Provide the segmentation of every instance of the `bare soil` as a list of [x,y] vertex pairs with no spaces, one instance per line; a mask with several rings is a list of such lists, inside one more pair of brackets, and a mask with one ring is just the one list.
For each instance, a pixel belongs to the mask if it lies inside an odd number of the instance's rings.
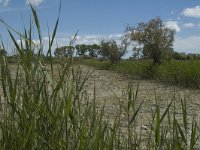
[[[127,102],[127,98],[124,94],[127,90],[128,84],[132,83],[133,87],[133,91],[135,92],[139,83],[139,89],[137,99],[137,108],[143,100],[142,108],[138,116],[137,122],[138,126],[143,128],[146,131],[149,127],[149,121],[151,121],[152,115],[152,111],[155,111],[156,102],[155,99],[156,96],[161,109],[161,115],[164,111],[173,98],[175,100],[176,108],[176,116],[181,123],[182,118],[181,109],[181,98],[186,99],[188,112],[188,122],[191,123],[193,114],[200,125],[200,90],[188,89],[176,86],[165,85],[165,84],[156,81],[150,80],[141,80],[136,77],[135,79],[126,77],[126,76],[107,70],[100,70],[86,66],[82,66],[83,72],[91,71],[91,75],[86,83],[84,88],[89,95],[90,98],[93,98],[94,88],[95,86],[96,100],[98,105],[96,106],[101,107],[105,106],[106,117],[111,120],[115,118],[119,110],[119,102],[123,101]],[[121,116],[122,122],[123,120],[126,122],[125,116]]]

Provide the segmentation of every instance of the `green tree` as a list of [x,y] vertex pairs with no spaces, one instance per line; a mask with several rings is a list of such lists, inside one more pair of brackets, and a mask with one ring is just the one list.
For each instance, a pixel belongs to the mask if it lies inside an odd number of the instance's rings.
[[174,52],[173,48],[168,48],[170,49],[164,49],[161,55],[161,59],[169,61],[170,60],[173,58],[173,54]]
[[127,51],[127,49],[130,43],[129,32],[127,32],[128,30],[126,29],[121,37],[121,43],[119,44],[114,40],[107,41],[103,40],[102,39],[101,46],[101,50],[99,52],[102,56],[108,58],[111,62],[112,63],[116,63],[120,62],[120,61],[122,57]]
[[118,63],[123,55],[124,53],[119,45],[117,45],[116,41],[112,40],[108,41],[104,41],[104,39],[101,43],[101,47],[100,54],[104,57],[108,58],[111,62],[111,63],[115,64],[113,63]]
[[177,52],[173,52],[172,56],[174,58],[172,59],[179,60],[186,60],[187,58],[187,57],[186,53],[182,52],[181,53]]
[[79,56],[84,56],[88,50],[88,46],[84,44],[78,44],[80,45],[76,45],[75,47]]
[[153,59],[153,63],[155,64],[159,64],[161,62],[161,58],[163,51],[172,48],[173,44],[175,31],[166,27],[163,23],[161,19],[158,17],[154,19],[153,19],[146,23],[139,23],[137,27],[134,27],[128,26],[127,30],[129,31],[131,40],[137,43],[137,47],[138,45],[143,47],[143,53],[144,57]]
[[88,45],[89,56],[94,57],[98,57],[99,52],[101,47],[99,45],[95,44],[91,45]]
[[132,51],[133,49],[133,56],[132,54],[133,59],[139,59],[141,57],[141,53],[142,49],[141,47],[133,47]]
[[64,57],[73,56],[74,51],[74,47],[70,45],[66,46],[64,46],[56,48],[54,52],[54,55],[57,57]]

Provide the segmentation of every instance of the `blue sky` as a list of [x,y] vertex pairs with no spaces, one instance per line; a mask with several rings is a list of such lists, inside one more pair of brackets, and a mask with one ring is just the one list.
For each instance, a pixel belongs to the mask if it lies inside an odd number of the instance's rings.
[[[60,46],[67,45],[71,37],[78,31],[77,43],[97,43],[103,39],[119,39],[125,28],[126,24],[129,24],[134,26],[141,22],[146,22],[159,15],[167,27],[177,30],[176,31],[174,46],[175,51],[191,53],[200,53],[200,0],[182,0],[184,1],[176,0],[62,0],[62,9],[60,19],[59,28],[57,34],[56,41]],[[42,30],[44,45],[47,40],[47,23],[52,31],[58,14],[59,0],[0,0],[0,18],[19,31],[22,31],[23,26],[28,26],[31,13],[29,3],[34,3],[38,12],[38,17],[39,15]],[[10,47],[10,39],[4,26],[0,23],[0,33],[5,43]],[[35,36],[35,40],[37,43],[37,36]]]

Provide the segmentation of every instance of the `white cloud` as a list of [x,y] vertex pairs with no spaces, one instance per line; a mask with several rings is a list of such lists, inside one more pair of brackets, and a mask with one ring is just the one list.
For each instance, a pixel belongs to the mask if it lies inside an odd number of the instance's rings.
[[195,26],[194,23],[186,23],[182,25],[187,28],[194,27]]
[[[38,40],[33,40],[31,41],[35,44],[32,45],[36,46],[39,46],[40,45],[40,41]],[[25,41],[24,40],[20,41],[22,40],[17,40],[17,42],[20,46],[22,41],[22,43],[25,48]],[[46,39],[43,40],[44,42],[45,40]],[[47,42],[45,42],[45,43],[46,43]]]
[[10,1],[11,0],[0,0],[0,5],[3,5],[4,7],[8,6],[8,5]]
[[107,37],[111,39],[116,39],[117,37],[117,39],[121,37],[123,35],[121,34],[112,34]]
[[[103,40],[108,40],[113,39],[117,41],[117,42],[119,41],[122,34],[112,34],[106,35],[96,34],[92,34],[90,35],[77,35],[76,40],[76,44],[98,44]],[[64,37],[56,38],[56,40],[59,46],[66,45],[66,43],[69,43],[72,38],[73,40],[73,36],[66,36]]]
[[176,32],[180,32],[181,29],[180,28],[177,21],[167,21],[165,24],[167,28],[169,28],[175,30]]
[[200,53],[200,36],[191,36],[187,37],[184,37],[186,38],[180,37],[176,37],[175,39],[174,46],[174,50],[179,52],[194,53]]
[[27,5],[28,4],[31,4],[37,6],[44,2],[44,0],[26,0]]
[[200,6],[195,6],[197,7],[190,8],[186,8],[182,13],[183,15],[189,17],[200,18]]

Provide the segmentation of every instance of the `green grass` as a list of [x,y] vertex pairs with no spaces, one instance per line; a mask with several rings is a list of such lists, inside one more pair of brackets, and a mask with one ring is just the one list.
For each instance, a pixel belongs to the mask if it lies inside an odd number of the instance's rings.
[[83,64],[93,67],[95,67],[102,70],[109,70],[113,68],[113,65],[109,62],[111,61],[98,61],[94,59],[77,59],[77,64]]
[[195,60],[191,61],[173,61],[164,63],[158,67],[154,77],[161,81],[165,81],[164,82],[178,85],[191,88],[195,88],[199,89],[200,87],[200,61],[198,60]]
[[[143,102],[138,101],[139,84],[136,91],[133,90],[133,85],[129,84],[128,88],[124,93],[123,101],[119,100],[119,110],[114,119],[105,118],[105,110],[96,106],[96,90],[94,87],[94,96],[89,98],[83,93],[84,83],[88,80],[89,74],[83,75],[80,66],[75,66],[72,57],[67,58],[63,57],[59,59],[56,70],[52,60],[48,67],[42,57],[43,46],[39,21],[35,9],[31,6],[35,25],[38,31],[38,36],[41,42],[39,46],[33,48],[32,29],[32,25],[30,25],[29,32],[25,29],[24,33],[18,33],[20,37],[26,41],[25,45],[17,43],[13,35],[12,29],[6,24],[9,33],[18,53],[18,61],[16,65],[16,72],[13,77],[13,70],[10,69],[7,57],[2,55],[1,74],[1,85],[3,89],[3,95],[1,95],[1,104],[0,135],[0,148],[4,150],[30,150],[34,149],[51,150],[59,149],[80,150],[95,150],[114,149],[118,150],[125,149],[168,149],[172,150],[177,149],[193,149],[199,147],[199,137],[200,133],[199,126],[194,116],[191,125],[188,121],[188,115],[185,98],[180,100],[182,120],[177,119],[176,101],[172,99],[164,111],[161,110],[157,96],[155,94],[155,107],[152,111],[152,116],[149,120],[149,129],[147,134],[147,138],[143,138],[142,132],[138,132],[135,130],[139,112],[143,107]],[[130,66],[124,62],[121,64],[129,68],[128,72],[137,74],[143,72],[142,68],[149,68],[149,66],[141,62],[134,63]],[[49,36],[49,48],[48,53],[51,60],[51,49],[57,29],[58,21],[53,32],[53,36]],[[108,62],[104,62],[104,69],[111,66]],[[137,71],[132,70],[132,66],[138,67]],[[32,55],[36,51],[38,55]],[[121,67],[118,71],[125,68]],[[113,67],[117,70],[117,66]],[[124,118],[120,118],[123,114]],[[122,123],[126,125],[121,126]]]

